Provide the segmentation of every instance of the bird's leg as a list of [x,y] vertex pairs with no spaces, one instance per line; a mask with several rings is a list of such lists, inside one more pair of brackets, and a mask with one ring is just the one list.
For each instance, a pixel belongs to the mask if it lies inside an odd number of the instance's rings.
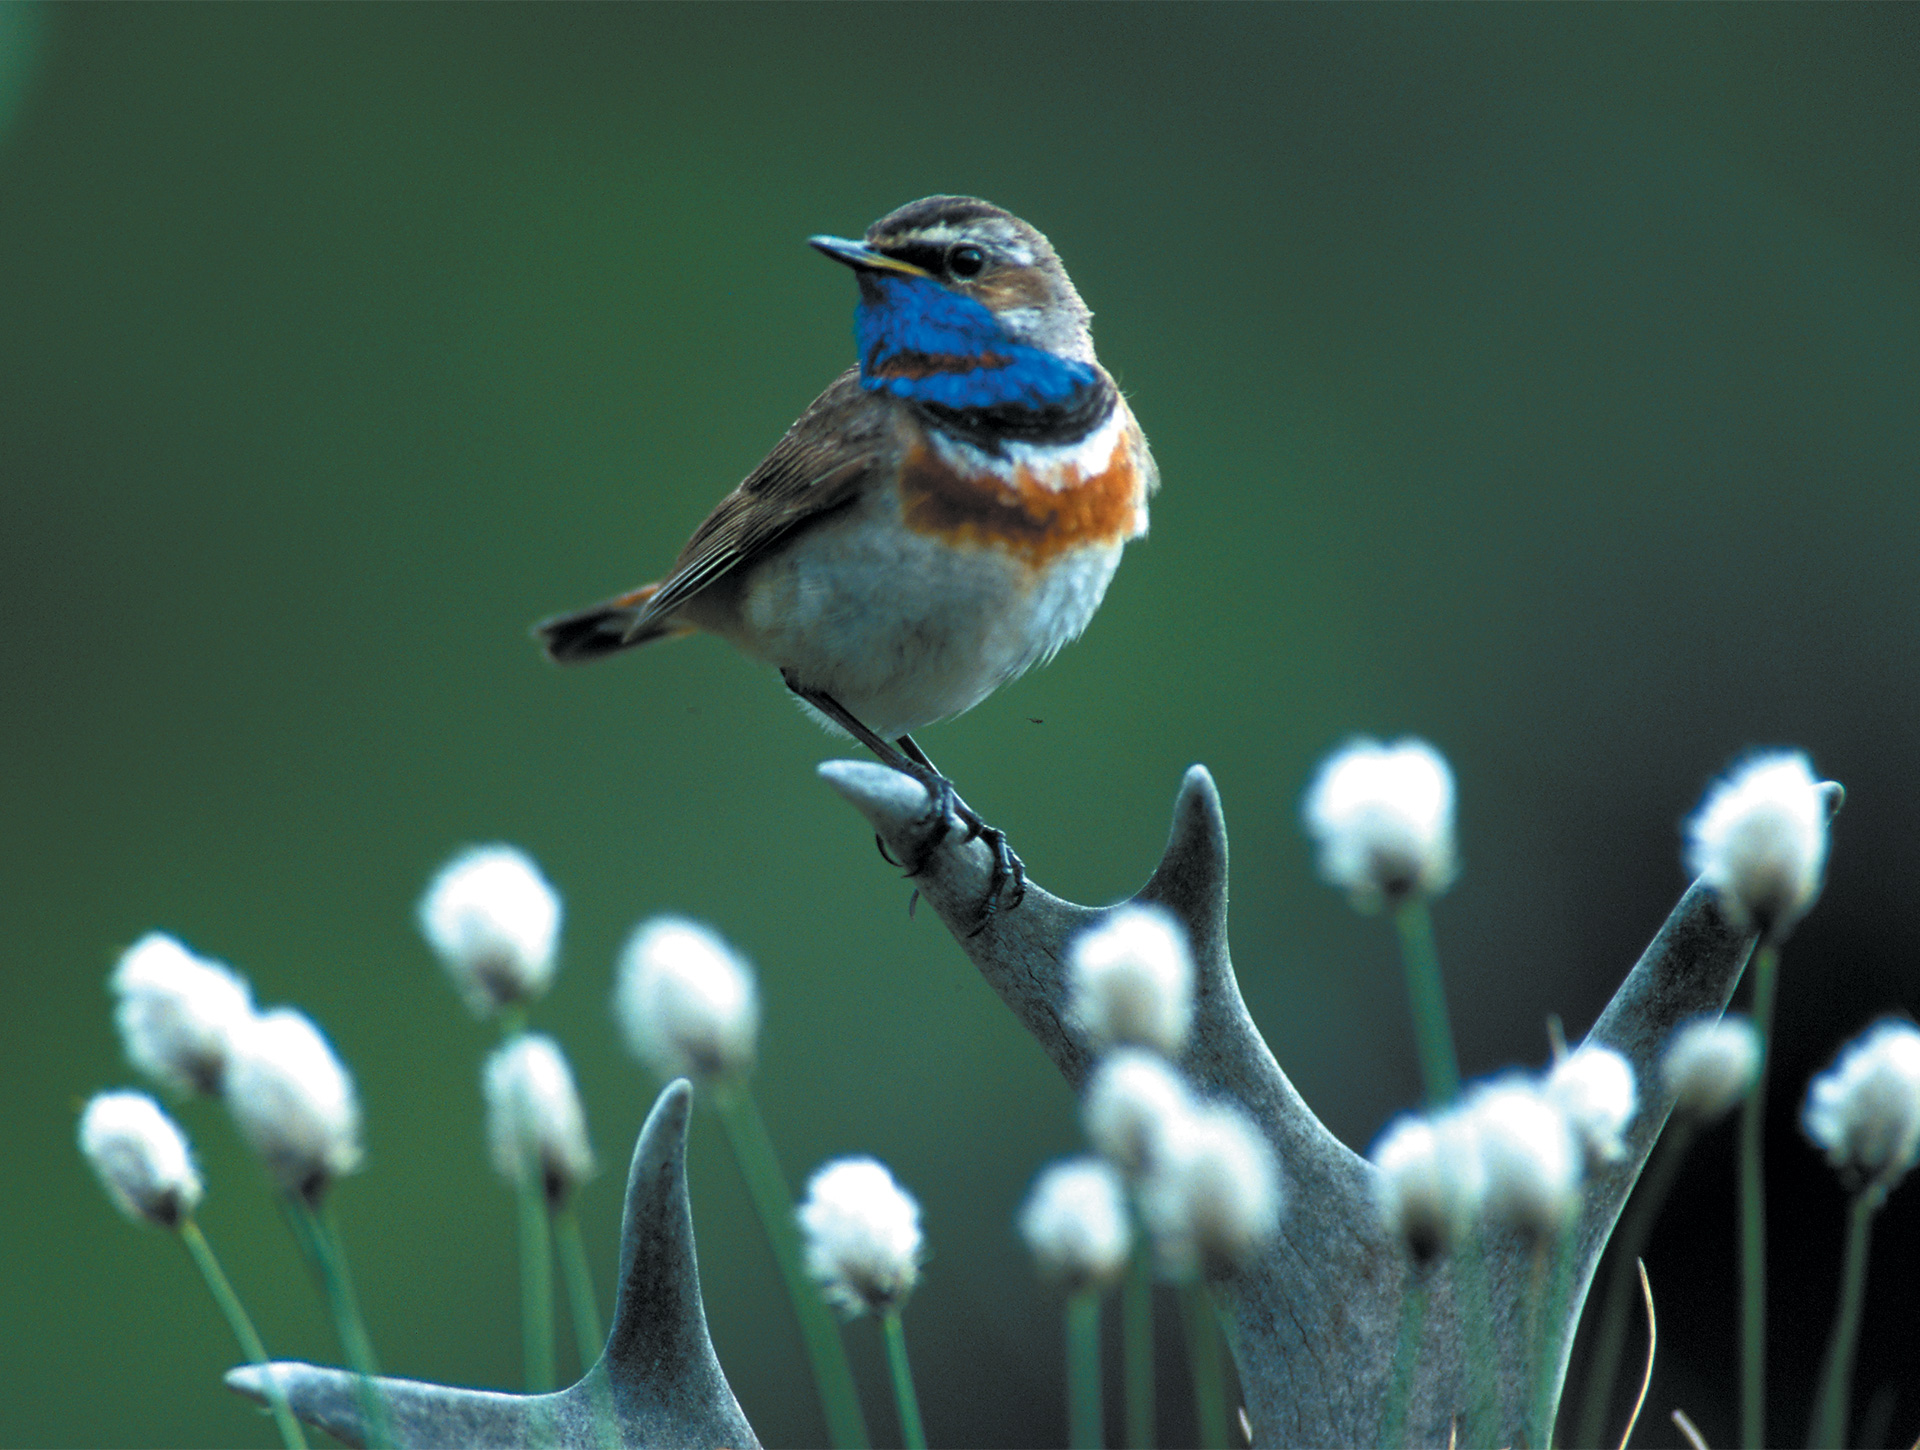
[[993,853],[994,864],[979,930],[991,919],[1010,889],[1009,908],[1019,905],[1025,890],[1024,865],[1007,844],[1004,832],[992,827],[958,795],[951,781],[938,770],[910,737],[902,734],[897,746],[881,738],[830,695],[801,685],[783,670],[783,679],[791,692],[832,720],[885,764],[919,782],[929,792],[928,836],[919,857],[904,869],[909,877],[919,874],[931,852],[947,834],[949,814],[961,821],[967,833],[964,839],[982,838]]

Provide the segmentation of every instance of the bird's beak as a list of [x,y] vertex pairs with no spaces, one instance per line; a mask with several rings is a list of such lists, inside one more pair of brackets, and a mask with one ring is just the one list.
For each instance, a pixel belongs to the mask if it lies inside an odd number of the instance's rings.
[[808,239],[810,245],[829,257],[859,271],[885,271],[912,277],[928,277],[932,275],[924,269],[911,263],[879,252],[863,242],[818,234]]

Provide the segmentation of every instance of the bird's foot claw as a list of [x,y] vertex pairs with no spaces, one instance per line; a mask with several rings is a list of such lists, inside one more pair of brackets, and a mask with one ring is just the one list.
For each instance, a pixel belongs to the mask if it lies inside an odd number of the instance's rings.
[[1008,845],[1004,832],[991,826],[959,797],[951,781],[934,770],[908,772],[928,790],[930,808],[922,820],[923,833],[909,863],[900,863],[909,879],[922,873],[935,851],[954,831],[956,822],[962,831],[961,842],[981,839],[992,853],[993,866],[979,921],[969,935],[978,935],[1001,909],[1014,910],[1024,898],[1026,887],[1024,864]]
[[[929,797],[929,809],[921,819],[919,837],[909,862],[899,862],[907,878],[916,877],[924,871],[934,852],[952,832],[954,820],[958,817],[964,824],[966,816],[973,814],[960,800],[951,782],[939,774],[913,772],[914,776],[927,790]],[[973,838],[971,831],[963,840]]]
[[999,829],[987,826],[976,818],[974,834],[984,841],[993,854],[994,866],[982,905],[981,918],[969,934],[975,936],[982,933],[1000,909],[1012,910],[1018,907],[1024,898],[1026,887],[1024,864],[1007,843],[1005,833]]

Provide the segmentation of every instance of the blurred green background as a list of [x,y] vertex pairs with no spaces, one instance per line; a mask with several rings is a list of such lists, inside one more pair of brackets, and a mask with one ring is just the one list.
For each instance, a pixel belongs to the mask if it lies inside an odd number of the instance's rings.
[[[1051,889],[1090,902],[1129,894],[1156,861],[1181,769],[1211,766],[1233,830],[1235,956],[1249,1005],[1305,1097],[1358,1149],[1418,1090],[1391,935],[1314,882],[1296,804],[1318,758],[1350,732],[1422,733],[1457,769],[1466,872],[1437,917],[1466,1069],[1542,1060],[1549,1012],[1583,1032],[1682,888],[1676,828],[1713,774],[1749,746],[1796,743],[1849,788],[1827,895],[1787,952],[1773,1119],[1773,1411],[1781,1440],[1797,1440],[1832,1305],[1844,1198],[1792,1122],[1805,1081],[1844,1036],[1916,998],[1920,550],[1920,7],[1410,8],[93,7],[0,9],[0,805],[8,1239],[0,1442],[55,1445],[262,1443],[271,1426],[218,1385],[236,1351],[177,1247],[114,1216],[72,1147],[84,1095],[127,1082],[102,983],[119,950],[150,927],[170,930],[317,1017],[357,1075],[367,1108],[368,1169],[336,1195],[377,1346],[394,1373],[510,1388],[519,1374],[511,1199],[486,1170],[475,1081],[489,1034],[464,1015],[412,928],[415,896],[456,846],[506,838],[534,852],[568,901],[564,971],[535,1020],[571,1052],[605,1166],[581,1204],[596,1269],[610,1292],[624,1164],[656,1085],[623,1055],[606,1010],[614,952],[636,920],[667,908],[709,920],[758,963],[767,1012],[759,1093],[791,1176],[854,1149],[878,1153],[923,1200],[933,1256],[908,1319],[932,1438],[956,1446],[1057,1443],[1064,1431],[1055,1303],[1035,1285],[1010,1221],[1033,1173],[1079,1143],[1068,1092],[812,769],[834,753],[765,672],[706,639],[561,674],[527,640],[529,622],[656,576],[700,518],[850,357],[850,279],[803,246],[934,190],[981,193],[1048,232],[1098,315],[1097,340],[1152,439],[1166,486],[1086,640],[924,744]],[[1642,1442],[1669,1443],[1675,1403],[1718,1445],[1734,1441],[1732,1173],[1723,1134],[1698,1153],[1650,1255],[1663,1347]],[[690,1165],[709,1320],[733,1387],[769,1445],[817,1441],[820,1423],[772,1266],[714,1124],[700,1119]],[[339,1359],[260,1179],[215,1108],[183,1105],[211,1186],[203,1221],[278,1355]],[[1903,1445],[1920,1429],[1910,1326],[1920,1189],[1907,1188],[1881,1220],[1857,1400]],[[871,1324],[849,1331],[877,1433],[894,1435]],[[1173,1333],[1162,1387],[1167,1444],[1189,1433]]]

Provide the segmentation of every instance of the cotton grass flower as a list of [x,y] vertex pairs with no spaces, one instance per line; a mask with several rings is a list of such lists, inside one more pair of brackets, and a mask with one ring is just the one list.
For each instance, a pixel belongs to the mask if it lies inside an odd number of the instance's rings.
[[1533,1083],[1515,1075],[1480,1086],[1467,1095],[1459,1110],[1484,1174],[1484,1202],[1487,1219],[1533,1237],[1547,1237],[1560,1231],[1576,1204],[1582,1169],[1582,1146],[1563,1109]]
[[143,1219],[173,1230],[197,1208],[204,1191],[183,1133],[149,1096],[138,1092],[118,1091],[98,1094],[88,1102],[77,1129],[80,1149],[115,1205],[131,1219]]
[[1175,1058],[1185,1044],[1193,1012],[1194,976],[1185,930],[1170,914],[1157,907],[1128,906],[1119,909],[1098,926],[1077,937],[1071,948],[1068,971],[1069,1015],[1097,1052],[1119,1045],[1143,1046]]
[[221,964],[194,955],[175,938],[157,931],[140,938],[120,959],[108,982],[116,1000],[115,1018],[128,1058],[138,1070],[173,1090],[214,1095],[220,1091],[233,1035],[248,1025],[255,1012],[247,982]]
[[1586,1045],[1558,1061],[1547,1074],[1542,1090],[1560,1108],[1584,1148],[1589,1165],[1614,1164],[1625,1156],[1624,1132],[1637,1110],[1634,1074],[1625,1057],[1609,1048]]
[[809,1182],[807,1196],[796,1215],[803,1235],[807,1273],[819,1284],[826,1298],[849,1317],[865,1312],[888,1314],[898,1310],[916,1286],[923,1247],[919,1205],[894,1179],[884,1165],[869,1156],[835,1159],[817,1170]]
[[1225,1104],[1205,1104],[1174,1121],[1141,1188],[1141,1212],[1151,1232],[1161,1269],[1172,1279],[1192,1280],[1209,1268],[1243,1267],[1277,1230],[1282,1203],[1279,1171],[1271,1146],[1241,1111]]
[[[252,1322],[193,1217],[204,1192],[183,1132],[148,1095],[129,1091],[100,1092],[87,1103],[78,1126],[80,1149],[115,1205],[132,1220],[151,1222],[176,1233],[234,1332],[250,1364],[267,1365],[268,1355]],[[300,1450],[306,1442],[276,1382],[270,1384],[266,1396],[285,1445]]]
[[418,921],[422,932],[471,1010],[482,1018],[545,995],[554,977],[562,912],[559,897],[529,857],[511,845],[497,844],[472,848],[455,857],[440,871],[418,905]]
[[664,915],[641,924],[624,948],[617,974],[614,1011],[631,1050],[663,1077],[687,1076],[698,1081],[724,1081],[745,1076],[755,1060],[759,1022],[758,994],[752,971],[717,935],[694,921]]
[[1088,1079],[1082,1106],[1082,1124],[1093,1147],[1126,1178],[1138,1179],[1164,1156],[1166,1140],[1196,1110],[1196,1103],[1181,1077],[1159,1055],[1140,1049],[1120,1049],[1101,1059]]
[[1826,1154],[1833,1165],[1851,1178],[1875,1185],[1883,1193],[1899,1183],[1920,1155],[1920,1031],[1907,1021],[1891,1020],[1877,1024],[1845,1048],[1831,1068],[1812,1079],[1801,1116],[1806,1133]]
[[1043,1275],[1075,1293],[1112,1283],[1124,1271],[1133,1244],[1123,1186],[1111,1167],[1099,1159],[1079,1158],[1051,1164],[1037,1179],[1019,1216],[1019,1228]]
[[496,1170],[510,1182],[519,1183],[531,1177],[540,1184],[550,1207],[564,1205],[572,1190],[592,1175],[595,1166],[580,1099],[567,1061],[552,1037],[521,1033],[504,1044],[487,1059],[483,1076],[490,1153]]
[[1833,1066],[1812,1080],[1803,1108],[1803,1125],[1810,1138],[1824,1150],[1853,1193],[1841,1273],[1841,1290],[1816,1401],[1810,1445],[1837,1447],[1846,1444],[1853,1371],[1865,1294],[1872,1222],[1888,1194],[1911,1169],[1920,1153],[1920,1032],[1909,1021],[1889,1020],[1876,1024],[1844,1049]]
[[362,1160],[360,1107],[352,1080],[317,1027],[302,1012],[282,1007],[257,1017],[233,1042],[223,1095],[238,1127],[283,1191],[316,1208],[333,1179],[358,1169]]
[[1389,747],[1360,737],[1327,759],[1304,800],[1303,823],[1319,848],[1319,869],[1325,880],[1348,891],[1357,907],[1371,911],[1415,895],[1432,897],[1445,889],[1456,875],[1453,776],[1444,758],[1428,743],[1409,738]]
[[1376,1196],[1384,1226],[1403,1241],[1416,1264],[1425,1264],[1450,1251],[1469,1233],[1484,1198],[1485,1176],[1477,1149],[1457,1111],[1430,1118],[1406,1115],[1389,1125],[1368,1154],[1378,1172]]
[[1811,906],[1819,894],[1828,844],[1828,824],[1838,787],[1818,781],[1804,752],[1760,754],[1743,763],[1710,790],[1699,810],[1688,823],[1686,857],[1689,869],[1717,891],[1730,915],[1740,924],[1752,924],[1766,937],[1778,941]]
[[1684,1024],[1672,1034],[1661,1060],[1661,1073],[1668,1090],[1675,1094],[1675,1111],[1704,1124],[1714,1122],[1731,1110],[1753,1087],[1760,1067],[1760,1042],[1752,1023],[1743,1017],[1731,1015],[1719,1018],[1699,1018]]

